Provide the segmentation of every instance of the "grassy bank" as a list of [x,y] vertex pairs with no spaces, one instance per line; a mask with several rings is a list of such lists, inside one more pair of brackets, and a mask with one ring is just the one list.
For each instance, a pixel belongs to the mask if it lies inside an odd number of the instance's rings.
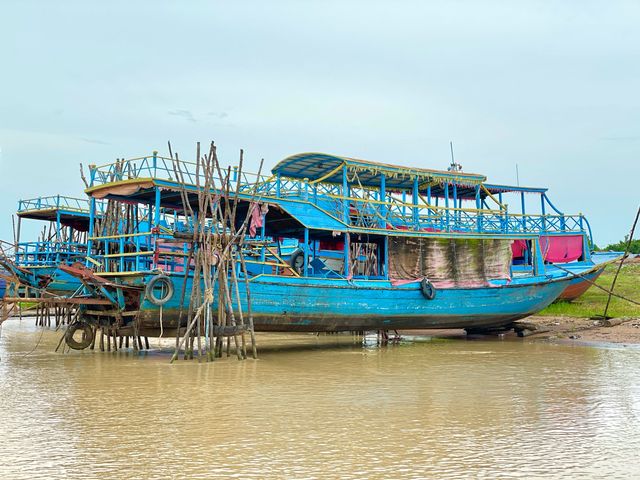
[[[603,314],[608,295],[603,291],[593,286],[584,294],[572,302],[557,302],[540,312],[539,315],[567,316],[576,317],[589,317]],[[624,265],[618,277],[614,292],[640,302],[640,263]],[[617,317],[626,316],[635,316],[640,317],[640,306],[631,303],[618,298],[612,297],[607,316]],[[595,283],[609,290],[618,265],[610,265]]]

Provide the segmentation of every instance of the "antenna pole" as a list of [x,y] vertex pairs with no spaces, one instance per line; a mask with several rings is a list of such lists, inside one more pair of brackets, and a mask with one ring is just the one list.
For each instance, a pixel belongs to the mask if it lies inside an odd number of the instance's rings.
[[515,166],[516,168],[516,176],[517,184],[518,188],[520,186],[519,183],[519,171],[517,162]]

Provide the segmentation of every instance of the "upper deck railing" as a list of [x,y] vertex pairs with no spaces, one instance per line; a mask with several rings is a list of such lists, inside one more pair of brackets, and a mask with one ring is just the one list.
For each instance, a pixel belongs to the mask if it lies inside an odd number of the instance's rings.
[[84,259],[87,253],[87,244],[83,242],[57,241],[37,241],[33,242],[22,242],[18,244],[18,248],[15,253],[15,260],[17,265],[22,266],[55,266],[61,262],[68,263]]
[[[198,169],[196,163],[182,160],[176,161],[170,158],[154,155],[123,160],[99,166],[90,165],[90,187],[97,186],[124,180],[140,178],[149,178],[180,182],[178,174],[185,184],[194,186],[199,185],[204,185],[206,180],[204,170]],[[233,182],[237,181],[238,167],[231,167],[232,173],[231,178]],[[220,185],[217,170],[212,177],[214,187]],[[248,182],[252,175],[244,172],[243,181]],[[261,175],[261,180],[267,180],[269,176]],[[257,176],[253,175],[253,182]]]
[[84,198],[78,198],[59,195],[53,196],[46,196],[29,199],[25,199],[19,200],[18,207],[18,213],[29,211],[43,210],[48,209],[60,209],[64,210],[88,213],[90,207],[88,199]]
[[[88,216],[90,212],[90,201],[86,198],[81,198],[60,195],[46,196],[29,199],[19,199],[17,212],[18,214],[30,212],[34,212],[52,210],[56,210],[72,214],[76,213],[83,216]],[[96,203],[96,217],[104,213],[105,205],[104,201],[98,200]]]
[[[403,230],[466,233],[511,234],[540,234],[574,232],[591,234],[589,225],[584,215],[546,214],[515,214],[503,209],[498,210],[471,208],[459,208],[433,204],[430,199],[421,196],[413,201],[409,201],[398,192],[387,192],[384,199],[380,199],[380,189],[350,185],[349,196],[342,195],[342,185],[281,177],[277,175],[257,175],[242,171],[239,192],[246,194],[255,192],[264,201],[282,199],[288,199],[312,203],[334,217],[352,227],[371,228],[389,230]],[[196,163],[154,155],[124,160],[100,166],[90,166],[90,187],[136,178],[150,178],[196,186],[205,184],[204,171],[198,169]],[[231,179],[234,185],[238,180],[238,167],[230,167]],[[209,182],[215,188],[220,186],[218,171]]]

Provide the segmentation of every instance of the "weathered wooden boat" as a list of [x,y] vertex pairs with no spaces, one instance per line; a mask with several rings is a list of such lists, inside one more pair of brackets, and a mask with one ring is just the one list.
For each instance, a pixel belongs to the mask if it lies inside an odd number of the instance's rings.
[[546,267],[548,271],[552,271],[556,270],[568,273],[570,280],[567,286],[558,298],[558,300],[569,301],[575,300],[587,291],[604,271],[607,265],[620,261],[624,252],[591,252],[588,259],[567,263],[554,263],[550,264]]
[[[538,233],[515,227],[506,211],[435,205],[429,200],[459,184],[479,192],[485,179],[482,175],[395,166],[337,156],[311,153],[288,157],[273,168],[271,176],[233,178],[239,187],[231,200],[237,207],[236,228],[243,219],[252,218],[252,237],[241,250],[243,269],[238,260],[228,273],[242,278],[236,298],[243,299],[249,287],[255,331],[329,331],[407,328],[496,328],[537,312],[555,300],[566,287],[569,278],[566,272],[546,271]],[[147,231],[136,229],[109,236],[93,230],[91,218],[86,266],[60,266],[64,271],[82,281],[90,295],[111,304],[80,307],[84,323],[118,328],[121,333],[133,328],[149,336],[185,327],[189,296],[181,293],[193,289],[189,236],[184,200],[194,209],[198,208],[198,194],[205,182],[193,164],[180,162],[183,181],[177,181],[175,161],[155,155],[90,169],[90,217],[94,216],[97,199],[148,207],[152,221]],[[513,275],[512,242],[522,240],[531,245],[531,272]],[[270,247],[286,237],[300,241],[299,268],[295,268]],[[224,198],[223,186],[213,184],[210,191],[218,198]],[[97,243],[105,254],[94,254]],[[166,220],[173,211],[173,223]],[[159,224],[164,214],[165,226]]]
[[[78,279],[67,274],[58,267],[62,264],[69,265],[79,261],[84,262],[87,256],[87,234],[89,230],[89,203],[87,199],[57,195],[20,200],[16,214],[17,218],[16,243],[12,258],[2,259],[3,266],[19,284],[23,294],[26,288],[32,289],[31,295],[39,296],[38,292],[44,291],[52,295],[70,295],[83,286]],[[25,220],[35,220],[45,224],[36,241],[23,241],[20,236]],[[94,218],[100,218],[102,205],[97,203]]]
[[[382,329],[442,328],[489,329],[509,325],[514,321],[535,313],[549,305],[565,287],[566,275],[558,276],[555,280],[546,275],[505,282],[495,281],[486,286],[435,289],[435,295],[425,292],[424,284],[420,281],[397,285],[387,280],[352,279],[266,275],[255,276],[250,282],[254,327],[256,331],[356,331]],[[177,326],[181,308],[186,313],[188,302],[180,303],[180,290],[184,275],[152,272],[124,276],[110,275],[108,284],[100,281],[103,277],[91,273],[78,266],[65,268],[68,272],[82,278],[98,294],[113,298],[113,305],[106,308],[86,310],[82,319],[97,325],[109,325],[119,313],[124,319],[123,328],[129,324],[125,317],[138,319],[137,331],[142,335],[154,336],[159,334],[161,320],[164,332],[174,331]],[[165,301],[165,293],[159,294],[146,287],[161,277],[173,285],[167,288],[169,298]],[[245,286],[240,283],[240,298],[246,298]],[[190,277],[185,285],[188,292],[193,288]],[[117,300],[120,291],[123,298],[121,306]],[[249,306],[243,300],[242,307],[246,312]],[[215,295],[214,304],[220,301]]]

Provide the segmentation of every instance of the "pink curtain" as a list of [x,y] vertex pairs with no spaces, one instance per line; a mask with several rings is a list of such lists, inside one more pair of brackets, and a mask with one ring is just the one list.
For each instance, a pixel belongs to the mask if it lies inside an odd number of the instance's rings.
[[512,244],[511,243],[512,255],[513,259],[518,258],[522,258],[524,257],[524,253],[527,247],[527,243],[526,240],[514,240]]
[[540,243],[545,260],[554,263],[567,263],[577,260],[582,257],[583,251],[583,237],[580,235],[571,235],[569,236],[540,236]]

